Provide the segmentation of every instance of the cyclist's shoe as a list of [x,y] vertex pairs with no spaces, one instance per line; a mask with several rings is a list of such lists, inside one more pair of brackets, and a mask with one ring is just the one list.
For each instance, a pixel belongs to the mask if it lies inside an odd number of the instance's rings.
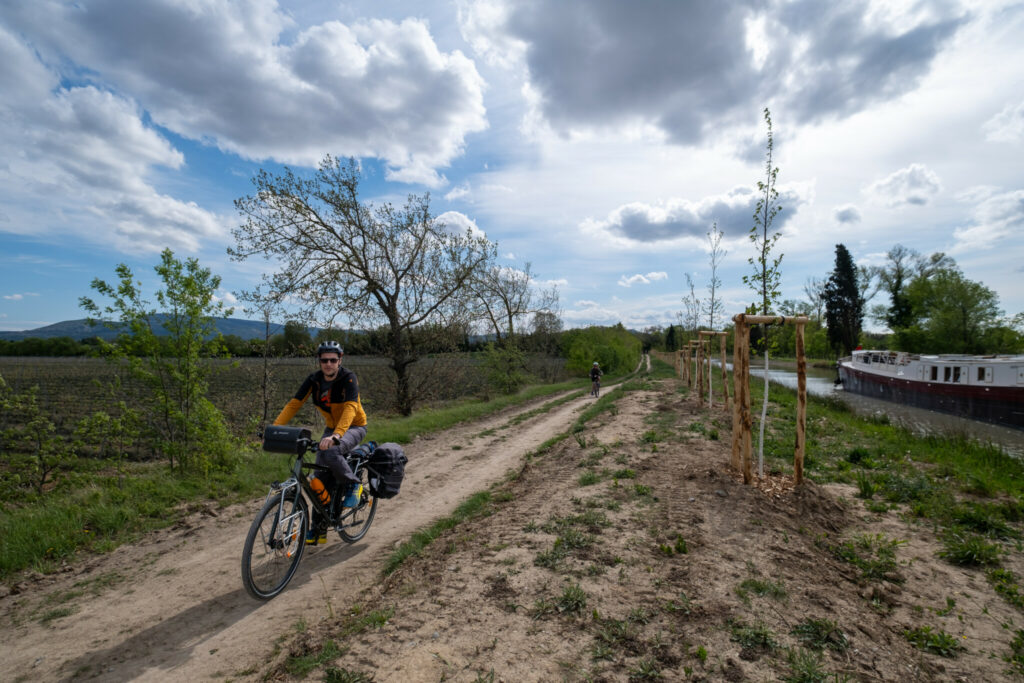
[[351,485],[342,503],[342,507],[353,508],[358,505],[362,491],[362,485],[357,483]]
[[309,530],[306,535],[306,545],[317,545],[326,544],[326,532],[319,530]]

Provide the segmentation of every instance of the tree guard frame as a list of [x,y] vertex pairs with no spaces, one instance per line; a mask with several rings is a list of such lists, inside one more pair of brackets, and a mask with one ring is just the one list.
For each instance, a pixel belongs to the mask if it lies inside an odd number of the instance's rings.
[[752,424],[750,386],[750,326],[758,324],[773,325],[795,324],[796,329],[797,383],[797,401],[796,434],[794,453],[794,479],[796,486],[803,482],[804,461],[806,442],[806,363],[804,343],[807,317],[738,314],[732,318],[735,324],[733,369],[734,391],[733,414],[732,457],[731,465],[736,469],[742,471],[744,484],[750,484],[753,480],[751,459],[752,437]]
[[[712,375],[710,341],[712,337],[718,337],[720,342],[720,359],[723,397],[722,402],[722,408],[728,409],[730,402],[726,361],[726,339],[727,333],[723,331],[716,331],[700,330],[698,334],[699,341],[703,346],[698,349],[706,347],[707,353],[700,352],[702,358],[702,371],[699,375],[704,378],[700,393],[703,401],[704,388],[706,384],[708,397],[708,407],[713,408],[712,389]],[[703,372],[703,363],[706,363],[706,372]]]

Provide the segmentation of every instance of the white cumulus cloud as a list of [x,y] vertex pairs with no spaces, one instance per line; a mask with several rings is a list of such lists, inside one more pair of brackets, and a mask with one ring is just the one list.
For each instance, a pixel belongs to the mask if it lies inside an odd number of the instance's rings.
[[663,280],[669,278],[666,272],[650,272],[646,274],[636,274],[628,277],[624,275],[618,280],[618,285],[628,288],[635,284],[647,285],[654,281]]
[[922,164],[914,163],[905,168],[898,170],[868,186],[865,191],[877,201],[884,203],[890,206],[913,205],[925,205],[942,190],[941,181],[936,173]]
[[446,181],[437,171],[462,153],[466,135],[487,128],[483,96],[484,83],[471,60],[459,51],[441,52],[423,19],[359,21],[348,24],[329,20],[294,33],[294,22],[275,0],[205,0],[201,2],[92,0],[86,6],[55,0],[39,0],[6,7],[0,14],[19,33],[32,36],[33,45],[47,65],[68,62],[90,71],[96,80],[133,97],[156,123],[178,134],[254,160],[272,159],[284,163],[313,166],[328,152],[348,156],[380,158],[386,162],[389,179],[438,186]]
[[983,131],[987,140],[992,142],[1009,143],[1021,142],[1024,138],[1024,101],[1016,105],[1008,105],[983,125]]

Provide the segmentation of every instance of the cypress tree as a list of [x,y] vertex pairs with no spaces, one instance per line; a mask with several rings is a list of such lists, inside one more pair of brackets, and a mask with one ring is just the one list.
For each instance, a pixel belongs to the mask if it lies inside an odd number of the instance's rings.
[[859,291],[856,268],[851,255],[843,244],[836,244],[835,267],[826,284],[824,297],[825,301],[827,334],[830,345],[842,355],[850,355],[858,342],[862,326],[864,313],[864,300]]

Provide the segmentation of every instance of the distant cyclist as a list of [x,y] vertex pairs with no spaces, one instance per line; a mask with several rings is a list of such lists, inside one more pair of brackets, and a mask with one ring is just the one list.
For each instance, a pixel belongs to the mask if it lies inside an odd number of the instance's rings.
[[[309,397],[323,416],[326,426],[318,447],[316,463],[328,467],[335,481],[325,481],[324,473],[317,474],[323,487],[329,492],[333,490],[335,482],[340,483],[344,497],[343,507],[356,507],[360,497],[359,482],[344,456],[365,438],[367,421],[360,399],[356,374],[340,365],[344,351],[337,341],[324,341],[318,348],[316,353],[320,369],[307,377],[294,396],[285,406],[273,424],[284,425],[290,421]],[[326,531],[316,520],[312,520],[306,540],[307,544],[326,543]],[[315,489],[320,487],[313,483]]]
[[596,397],[599,395],[600,385],[600,379],[603,374],[599,366],[599,363],[595,361],[590,370],[590,378],[592,382],[592,389],[590,395]]

